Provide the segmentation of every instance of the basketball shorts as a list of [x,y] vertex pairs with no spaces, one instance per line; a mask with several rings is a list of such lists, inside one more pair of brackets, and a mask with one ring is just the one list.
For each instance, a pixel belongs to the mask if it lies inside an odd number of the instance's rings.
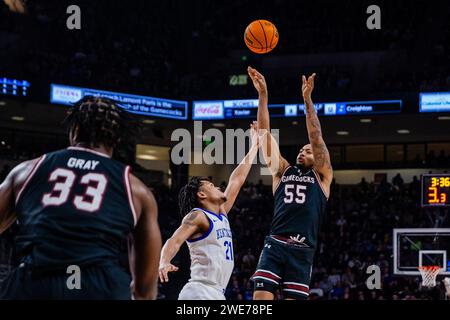
[[264,247],[260,256],[256,271],[251,278],[254,283],[254,291],[260,290],[271,292],[275,294],[278,289],[280,289],[284,298],[288,298],[300,300],[307,299],[309,295],[309,286],[311,278],[312,267],[315,249],[302,247],[282,242],[269,236],[265,238]]
[[41,270],[37,271],[26,265],[22,265],[15,269],[11,273],[0,286],[0,299],[23,300],[32,300],[36,299],[51,300],[55,299],[60,300],[131,300],[131,288],[130,290],[131,276],[118,266],[113,264],[101,265],[96,265],[80,267],[80,288],[73,288],[70,284],[69,277],[72,275],[59,271],[45,271]]
[[179,295],[178,300],[225,300],[224,291],[214,287],[199,281],[189,281],[182,289]]

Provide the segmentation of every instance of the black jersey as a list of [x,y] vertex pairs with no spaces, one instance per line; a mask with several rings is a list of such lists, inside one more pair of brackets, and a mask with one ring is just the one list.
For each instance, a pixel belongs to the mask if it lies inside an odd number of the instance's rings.
[[19,224],[19,233],[16,239],[16,247],[21,260],[37,268],[65,268],[69,265],[88,265],[104,262],[118,262],[123,252],[123,245],[126,241],[136,222],[136,216],[133,205],[129,180],[129,167],[98,152],[86,148],[70,147],[66,149],[43,155],[33,169],[30,175],[17,195],[16,208]]
[[271,235],[298,236],[297,240],[306,246],[315,248],[320,225],[325,211],[327,199],[323,190],[317,173],[312,169],[305,169],[299,166],[289,166],[284,172],[278,185],[274,195],[275,205],[274,210],[274,214],[271,227]]

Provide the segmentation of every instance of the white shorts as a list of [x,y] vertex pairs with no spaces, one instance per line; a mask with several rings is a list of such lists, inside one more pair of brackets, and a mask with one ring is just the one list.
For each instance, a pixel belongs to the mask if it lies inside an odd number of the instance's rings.
[[189,282],[184,286],[179,295],[178,300],[225,300],[225,297],[221,290],[208,285],[201,282],[195,281],[191,281],[193,282]]

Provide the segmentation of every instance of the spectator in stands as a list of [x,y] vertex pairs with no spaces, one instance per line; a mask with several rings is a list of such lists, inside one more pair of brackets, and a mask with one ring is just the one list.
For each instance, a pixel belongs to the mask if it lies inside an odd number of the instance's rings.
[[396,173],[398,174],[392,179],[392,185],[398,187],[396,188],[401,188],[403,186],[403,182],[404,182],[402,177],[401,177],[400,173]]
[[242,270],[250,273],[254,271],[256,266],[256,259],[254,255],[252,254],[252,250],[250,247],[247,251],[247,252],[242,258]]
[[448,165],[447,158],[445,155],[445,151],[443,150],[441,150],[436,160],[436,162],[437,166],[442,168]]
[[312,287],[311,285],[310,292],[310,296],[312,295],[314,299],[316,297],[320,299],[320,298],[324,297],[324,290],[320,287],[319,283],[315,282]]
[[436,158],[434,150],[431,150],[427,155],[426,159],[426,163],[427,165],[432,167],[436,165]]

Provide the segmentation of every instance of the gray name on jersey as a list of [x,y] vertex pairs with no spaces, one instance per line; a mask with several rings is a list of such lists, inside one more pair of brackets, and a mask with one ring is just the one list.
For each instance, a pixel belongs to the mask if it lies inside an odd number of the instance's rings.
[[67,166],[70,168],[86,170],[95,170],[95,169],[99,163],[99,161],[91,160],[79,159],[72,157],[68,159]]

